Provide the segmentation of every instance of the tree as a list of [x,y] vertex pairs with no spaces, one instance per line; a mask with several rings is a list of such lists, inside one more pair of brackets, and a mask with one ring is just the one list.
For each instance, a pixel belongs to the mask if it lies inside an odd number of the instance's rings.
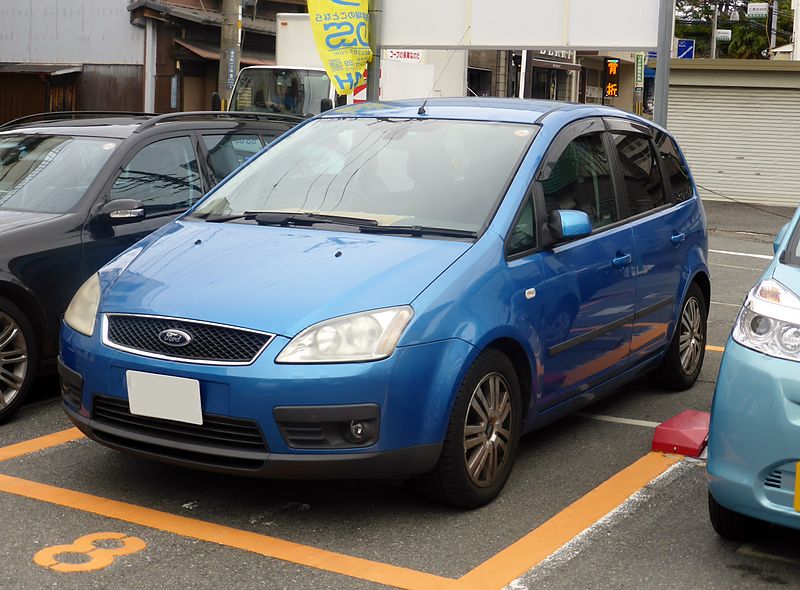
[[[766,53],[769,48],[769,26],[771,20],[766,22],[747,18],[747,5],[750,0],[717,0],[716,4],[719,11],[719,28],[728,28],[732,30],[732,39],[730,43],[718,43],[717,58],[761,59],[768,57]],[[681,38],[696,39],[696,57],[709,57],[714,0],[676,0],[676,37]],[[791,0],[779,0],[779,9],[777,29],[777,46],[791,42],[793,22],[791,6]],[[739,21],[733,21],[729,19],[733,13],[738,13]]]

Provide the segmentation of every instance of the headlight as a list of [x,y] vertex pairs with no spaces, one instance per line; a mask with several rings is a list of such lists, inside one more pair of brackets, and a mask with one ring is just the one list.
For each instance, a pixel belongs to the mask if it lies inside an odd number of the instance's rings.
[[413,315],[413,310],[409,305],[360,313],[327,320],[314,325],[304,330],[289,342],[275,360],[280,363],[333,363],[375,361],[389,357],[393,353],[402,334]]
[[82,285],[73,298],[66,311],[64,318],[66,324],[75,330],[87,336],[92,336],[94,331],[96,318],[100,297],[100,284],[98,274],[96,273]]
[[774,357],[800,362],[800,298],[777,281],[770,279],[759,283],[749,294],[734,326],[732,338],[741,345]]

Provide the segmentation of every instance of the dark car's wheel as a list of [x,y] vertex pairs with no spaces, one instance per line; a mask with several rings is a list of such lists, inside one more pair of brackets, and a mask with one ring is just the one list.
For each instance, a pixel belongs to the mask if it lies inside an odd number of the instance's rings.
[[520,387],[513,365],[505,355],[496,350],[488,349],[476,359],[462,382],[455,401],[441,455],[436,467],[425,479],[429,490],[440,501],[462,508],[477,508],[490,502],[499,494],[510,474],[519,442],[522,418]]
[[4,298],[0,298],[0,423],[5,422],[17,411],[30,391],[35,376],[37,355],[35,337],[30,324],[19,308]]
[[708,498],[709,515],[713,527],[716,533],[722,537],[732,541],[741,542],[745,542],[756,538],[766,530],[768,523],[743,515],[728,509],[719,504],[709,491]]
[[688,389],[694,385],[701,371],[705,354],[707,335],[707,305],[702,291],[696,283],[692,283],[684,300],[670,346],[660,366],[652,372],[652,376],[658,385],[674,390],[679,391]]

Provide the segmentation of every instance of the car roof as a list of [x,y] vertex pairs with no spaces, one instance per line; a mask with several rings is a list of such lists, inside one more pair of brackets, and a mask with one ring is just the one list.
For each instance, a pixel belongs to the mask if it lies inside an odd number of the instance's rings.
[[224,129],[238,127],[244,125],[255,128],[278,124],[288,129],[306,119],[288,115],[274,115],[267,113],[203,112],[181,112],[162,115],[126,113],[95,116],[86,116],[82,113],[45,113],[12,121],[0,127],[0,134],[43,134],[72,135],[124,139],[139,131],[168,125],[183,129]]
[[419,113],[424,99],[380,102],[371,102],[349,105],[325,113],[320,117],[327,118],[346,116],[376,118],[421,118],[504,122],[533,124],[542,123],[549,114],[561,113],[570,118],[580,118],[592,116],[616,116],[638,121],[653,126],[651,122],[615,108],[606,106],[571,103],[556,101],[509,98],[479,97],[467,98],[430,98],[425,103],[424,114]]

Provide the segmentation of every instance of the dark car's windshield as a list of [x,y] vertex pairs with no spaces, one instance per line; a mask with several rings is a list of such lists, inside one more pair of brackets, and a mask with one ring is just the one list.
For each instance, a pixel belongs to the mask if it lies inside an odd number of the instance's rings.
[[70,210],[81,198],[120,141],[114,139],[31,134],[0,135],[0,210],[5,209],[51,213],[64,213]]
[[232,178],[196,209],[192,215],[210,220],[257,211],[328,214],[373,220],[382,226],[428,226],[458,230],[479,231],[493,212],[500,196],[537,129],[532,125],[486,122],[408,119],[398,120],[348,118],[344,119],[322,119],[309,124],[276,145]]

